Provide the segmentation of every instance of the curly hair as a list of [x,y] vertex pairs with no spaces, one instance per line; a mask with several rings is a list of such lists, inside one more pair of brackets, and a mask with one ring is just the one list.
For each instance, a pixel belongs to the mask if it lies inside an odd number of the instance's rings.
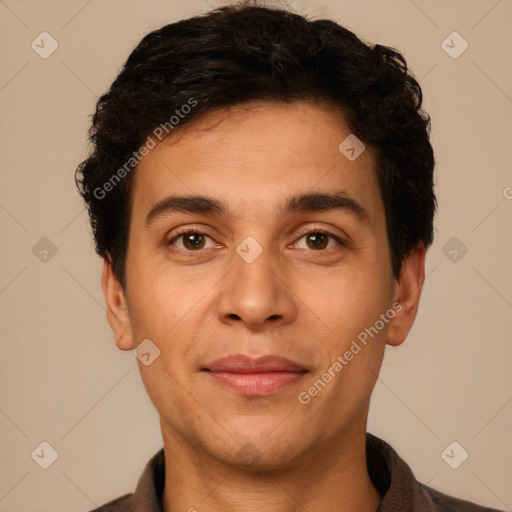
[[[125,286],[125,261],[128,242],[132,187],[139,149],[159,125],[178,130],[210,111],[256,100],[288,103],[299,100],[329,102],[340,107],[351,130],[362,142],[375,150],[377,177],[385,209],[386,225],[393,275],[398,279],[404,258],[421,242],[427,247],[433,242],[433,220],[437,205],[433,187],[434,154],[430,142],[430,117],[422,108],[422,92],[419,84],[409,71],[404,57],[392,47],[366,44],[352,32],[331,20],[311,20],[288,10],[244,3],[219,8],[205,14],[167,25],[146,35],[132,52],[110,88],[98,101],[89,134],[90,156],[77,167],[75,180],[88,209],[97,253],[111,262],[116,277]],[[183,111],[178,123],[169,121]]]

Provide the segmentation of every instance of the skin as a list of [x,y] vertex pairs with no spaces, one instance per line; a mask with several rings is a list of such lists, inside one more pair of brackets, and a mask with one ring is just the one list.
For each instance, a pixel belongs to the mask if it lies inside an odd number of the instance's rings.
[[[337,147],[351,132],[340,111],[329,104],[298,102],[289,104],[255,103],[211,113],[181,130],[153,149],[136,168],[126,266],[126,290],[121,287],[108,261],[104,261],[103,286],[109,320],[119,349],[132,350],[149,338],[162,352],[149,367],[138,362],[143,382],[160,418],[166,462],[166,477],[163,502],[164,512],[194,510],[207,511],[376,511],[381,498],[371,481],[365,464],[365,436],[370,396],[378,376],[386,344],[397,346],[403,342],[415,319],[424,278],[425,249],[421,243],[405,260],[399,280],[392,275],[384,208],[375,173],[375,157],[369,146],[355,161],[349,161]],[[297,383],[268,396],[244,396],[222,386],[201,369],[220,357],[239,354],[255,357],[272,354],[286,357],[308,370]],[[366,222],[347,210],[309,211],[280,216],[279,208],[293,193],[344,191],[367,211]],[[298,393],[308,390],[365,329],[396,303],[402,306],[393,319],[307,404],[299,403]],[[154,204],[170,195],[205,195],[225,202],[231,212],[225,217],[202,213],[171,212],[155,217],[148,227],[144,220]],[[254,262],[248,264],[235,249],[249,235],[264,249]],[[201,231],[199,250],[177,237],[177,229]],[[321,231],[340,237],[346,245],[326,236],[318,248],[306,234]]]

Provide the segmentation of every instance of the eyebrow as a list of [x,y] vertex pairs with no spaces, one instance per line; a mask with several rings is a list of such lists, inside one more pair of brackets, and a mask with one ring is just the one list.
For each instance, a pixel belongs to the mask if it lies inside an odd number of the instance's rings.
[[[370,217],[366,209],[358,202],[343,191],[335,191],[331,193],[314,192],[292,195],[279,207],[279,212],[282,217],[295,213],[303,213],[336,210],[344,211],[355,216],[360,222],[369,222]],[[149,227],[157,218],[162,217],[178,212],[190,213],[195,214],[200,213],[222,217],[230,217],[230,209],[225,203],[214,198],[202,195],[173,195],[160,200],[152,206],[145,220],[145,226]]]

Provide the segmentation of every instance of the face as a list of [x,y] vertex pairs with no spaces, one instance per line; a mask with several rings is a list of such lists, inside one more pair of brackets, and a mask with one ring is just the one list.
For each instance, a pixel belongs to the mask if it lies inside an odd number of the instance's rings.
[[[153,148],[136,169],[126,267],[127,286],[123,292],[106,264],[104,276],[105,292],[119,348],[132,349],[148,338],[161,352],[149,366],[138,363],[145,387],[161,418],[164,440],[176,440],[219,461],[234,464],[257,464],[263,467],[284,467],[305,456],[327,452],[341,439],[365,430],[369,399],[379,371],[386,341],[398,345],[411,325],[411,307],[392,305],[404,299],[400,281],[393,278],[386,232],[385,213],[375,173],[374,155],[368,146],[354,161],[347,158],[337,147],[351,133],[340,112],[330,106],[298,102],[287,105],[257,103],[209,115]],[[413,267],[421,268],[421,257]]]

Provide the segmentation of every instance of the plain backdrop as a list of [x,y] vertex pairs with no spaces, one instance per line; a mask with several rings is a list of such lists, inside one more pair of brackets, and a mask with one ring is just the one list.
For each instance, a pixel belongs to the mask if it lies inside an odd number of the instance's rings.
[[[0,0],[0,32],[2,55],[0,70],[1,168],[0,210],[1,238],[0,304],[2,337],[0,363],[0,511],[21,512],[87,510],[134,489],[145,463],[162,445],[158,416],[145,392],[133,353],[119,351],[106,321],[100,284],[101,260],[95,255],[86,213],[74,185],[74,170],[87,154],[87,131],[97,98],[108,88],[132,49],[147,32],[168,23],[206,11],[221,4],[213,0],[61,0]],[[417,321],[407,341],[399,348],[388,347],[382,371],[373,396],[368,430],[391,443],[409,464],[419,480],[442,491],[505,510],[512,506],[512,370],[512,187],[512,65],[512,0],[296,0],[289,3],[299,12],[315,18],[329,17],[353,30],[366,41],[393,46],[403,53],[423,88],[425,107],[432,117],[432,141],[436,156],[436,190],[439,202],[435,242],[427,257],[427,278]],[[470,456],[455,470],[441,456],[454,440]],[[41,468],[35,455],[48,442],[59,455],[48,469]],[[52,44],[59,47],[44,59]],[[453,456],[462,457],[458,446]]]

